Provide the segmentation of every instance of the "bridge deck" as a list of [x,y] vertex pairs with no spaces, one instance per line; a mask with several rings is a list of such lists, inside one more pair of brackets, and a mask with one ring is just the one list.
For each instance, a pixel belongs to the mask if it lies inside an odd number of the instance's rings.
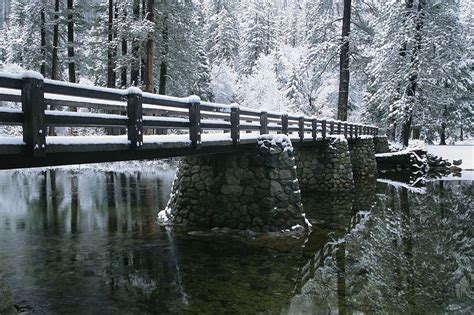
[[[262,111],[231,105],[204,102],[195,96],[180,98],[145,93],[135,87],[124,90],[87,86],[43,79],[38,73],[26,72],[20,75],[0,73],[0,125],[21,126],[21,136],[0,136],[0,169],[140,159],[160,158],[196,154],[206,154],[244,150],[253,146],[259,134],[278,133],[288,134],[297,144],[316,143],[330,135],[341,135],[347,138],[357,138],[363,135],[375,135],[378,129],[372,126],[273,112]],[[46,136],[58,127],[106,128],[126,135],[80,136]],[[157,131],[175,134],[151,135]]]

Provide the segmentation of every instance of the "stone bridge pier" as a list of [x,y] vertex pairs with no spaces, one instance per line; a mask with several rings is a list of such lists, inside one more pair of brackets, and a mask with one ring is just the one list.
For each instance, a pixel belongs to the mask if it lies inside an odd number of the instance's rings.
[[174,181],[172,194],[166,210],[160,212],[160,219],[187,226],[210,227],[227,227],[244,230],[248,229],[261,232],[278,231],[289,229],[296,226],[307,227],[302,207],[300,190],[295,167],[295,159],[292,145],[287,136],[277,136],[259,137],[257,146],[253,151],[239,154],[234,153],[203,156],[183,157]]
[[187,226],[208,228],[221,227],[262,232],[278,231],[296,228],[307,228],[308,224],[303,211],[300,188],[307,191],[324,192],[349,192],[354,190],[355,181],[364,180],[375,181],[377,172],[373,137],[363,137],[347,141],[343,136],[330,136],[323,140],[308,146],[301,142],[295,150],[287,136],[281,135],[264,135],[259,138],[255,149],[247,152],[184,157],[181,162],[174,181],[172,193],[167,208],[158,214],[160,221]]

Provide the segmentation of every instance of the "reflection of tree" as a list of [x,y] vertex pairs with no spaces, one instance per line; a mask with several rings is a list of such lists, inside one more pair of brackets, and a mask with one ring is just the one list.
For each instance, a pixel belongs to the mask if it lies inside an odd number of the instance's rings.
[[[443,190],[444,202],[440,202],[439,182],[428,184],[426,195],[418,195],[410,193],[404,188],[387,187],[386,200],[381,200],[372,213],[365,229],[349,241],[349,254],[356,264],[350,273],[352,278],[350,282],[359,289],[350,293],[354,300],[365,301],[372,307],[371,311],[403,313],[422,313],[429,309],[433,312],[446,312],[454,307],[466,309],[467,297],[457,294],[467,289],[469,252],[466,248],[472,239],[469,208],[472,207],[472,193],[465,192],[463,186],[451,185]],[[368,271],[363,277],[357,277],[360,267]],[[445,213],[445,217],[440,217],[440,213]],[[357,302],[355,307],[362,307]]]

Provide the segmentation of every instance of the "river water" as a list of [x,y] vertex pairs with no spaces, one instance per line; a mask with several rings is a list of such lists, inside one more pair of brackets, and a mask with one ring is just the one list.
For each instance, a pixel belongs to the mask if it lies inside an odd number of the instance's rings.
[[165,207],[174,175],[174,168],[153,174],[141,173],[118,173],[94,170],[75,170],[58,169],[41,172],[0,172],[0,270],[18,309],[39,314],[88,313],[113,314],[181,313],[188,314],[239,314],[398,313],[472,313],[473,297],[472,266],[472,217],[474,186],[471,180],[436,180],[416,189],[380,182],[375,185],[361,185],[354,194],[317,194],[302,197],[306,215],[313,225],[313,231],[307,238],[275,237],[246,237],[224,232],[185,231],[159,226],[156,221],[157,212]]

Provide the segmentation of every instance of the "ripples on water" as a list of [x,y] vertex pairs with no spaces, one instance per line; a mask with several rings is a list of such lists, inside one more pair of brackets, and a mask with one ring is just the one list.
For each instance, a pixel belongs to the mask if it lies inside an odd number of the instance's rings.
[[0,268],[18,306],[39,313],[129,313],[295,314],[372,312],[395,313],[469,313],[472,309],[472,213],[473,181],[436,181],[416,190],[379,183],[361,185],[355,194],[302,196],[306,214],[313,224],[313,232],[307,239],[273,238],[244,239],[229,235],[206,233],[188,233],[158,226],[156,222],[157,211],[166,205],[175,170],[152,175],[89,171],[78,173],[61,169],[36,173],[0,172]]

